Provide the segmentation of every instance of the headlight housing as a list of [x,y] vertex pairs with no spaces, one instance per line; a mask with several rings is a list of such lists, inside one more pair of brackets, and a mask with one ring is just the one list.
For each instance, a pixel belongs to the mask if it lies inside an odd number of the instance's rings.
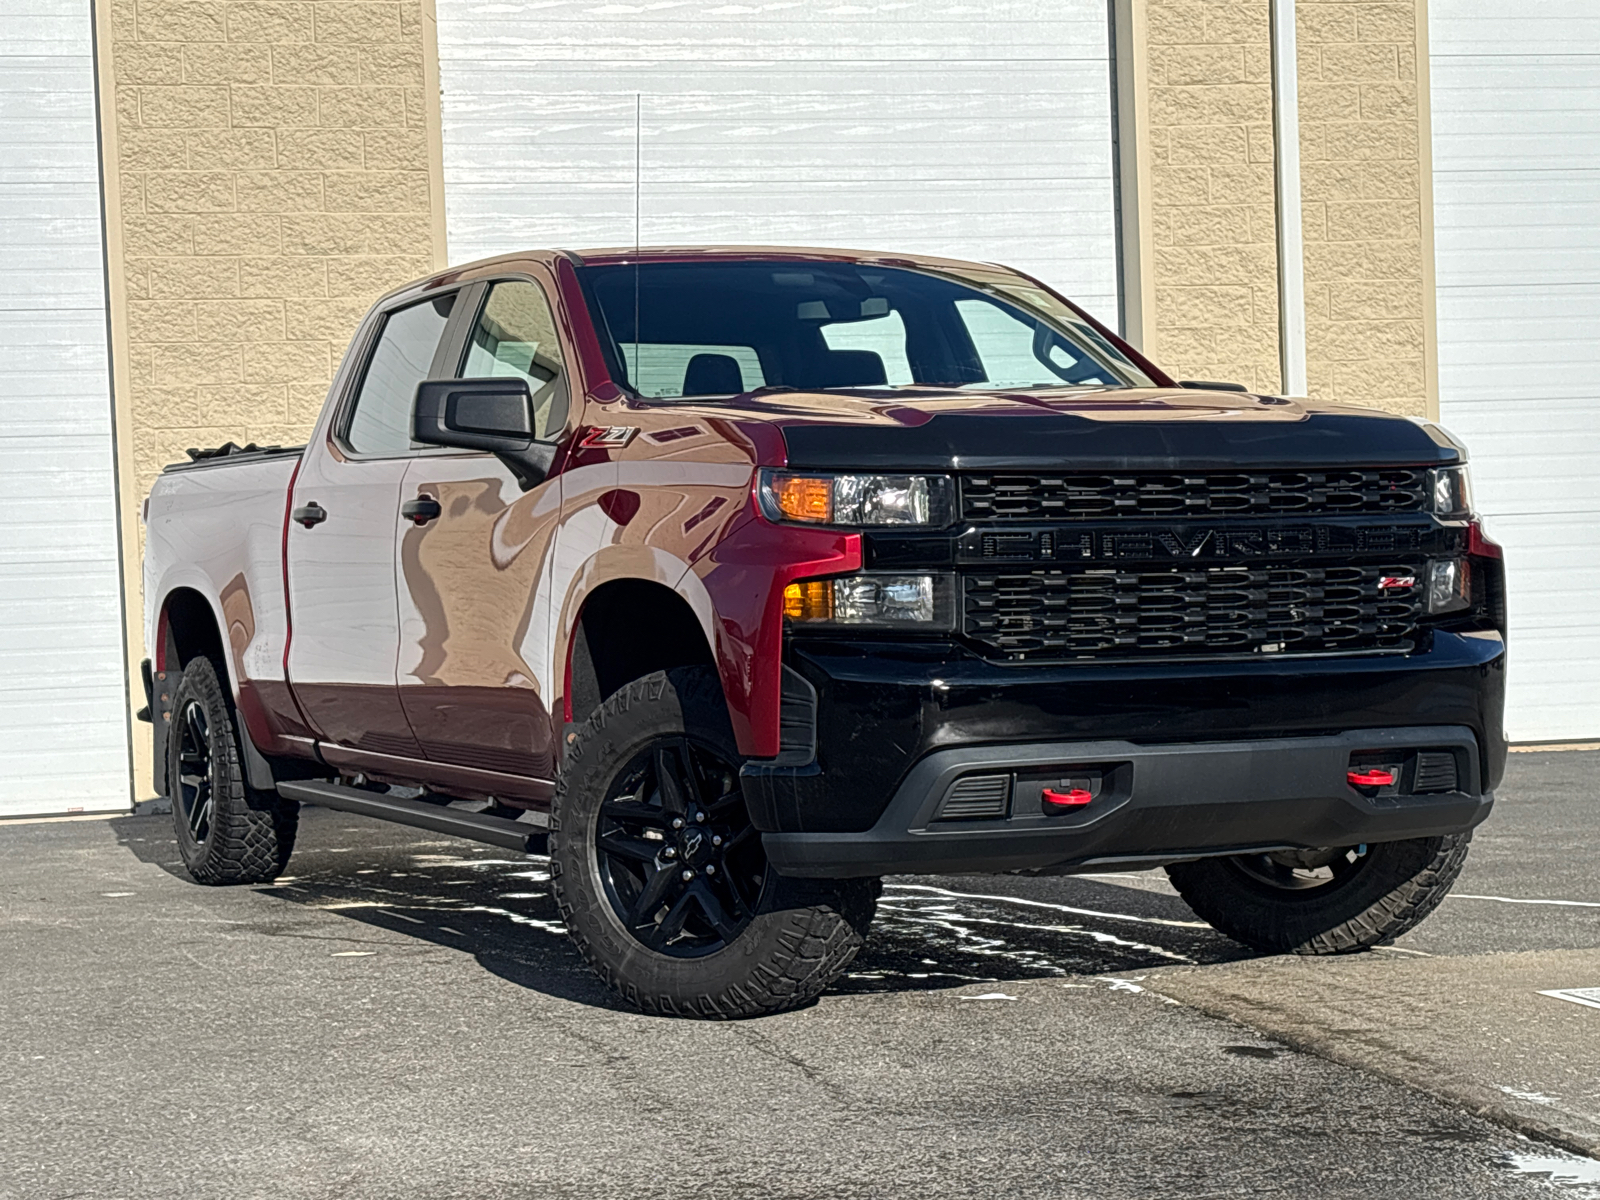
[[1464,518],[1472,514],[1472,501],[1470,481],[1466,465],[1432,469],[1429,473],[1429,511],[1440,517]]
[[795,582],[786,586],[784,593],[784,617],[793,625],[809,627],[823,626],[890,627],[928,631],[948,630],[953,624],[953,579],[943,575],[911,574],[864,574]]
[[763,513],[770,521],[863,527],[908,527],[941,528],[951,523],[953,484],[949,476],[931,475],[847,474],[805,473],[763,469],[759,475],[758,496]]

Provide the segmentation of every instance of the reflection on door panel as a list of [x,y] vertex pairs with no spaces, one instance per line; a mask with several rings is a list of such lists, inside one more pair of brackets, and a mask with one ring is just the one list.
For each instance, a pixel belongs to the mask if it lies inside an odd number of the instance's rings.
[[291,523],[287,542],[287,572],[293,629],[288,663],[291,687],[310,721],[325,740],[376,753],[417,758],[420,749],[399,702],[395,679],[399,632],[395,587],[395,531],[400,522],[401,484],[411,457],[410,423],[416,385],[430,375],[455,297],[453,293],[389,313],[368,363],[345,434],[345,442],[362,457],[347,457],[325,443],[309,447],[295,484],[294,507],[315,503],[327,512],[326,519],[310,528]]
[[559,485],[554,480],[524,495],[508,470],[489,455],[465,457],[423,457],[414,461],[404,486],[407,497],[428,494],[440,502],[441,516],[422,526],[407,525],[399,535],[398,574],[400,617],[399,694],[425,756],[437,762],[548,779],[552,777],[552,728],[546,700],[551,691],[546,651],[551,633],[546,558],[559,509]]
[[[551,693],[549,573],[545,562],[559,510],[560,482],[554,478],[524,494],[509,471],[490,454],[418,457],[405,480],[406,497],[428,494],[440,503],[439,517],[401,531],[398,543],[398,587],[401,629],[398,684],[404,710],[427,758],[449,764],[548,779],[553,776],[552,725],[546,699]],[[528,381],[534,402],[537,431],[546,438],[559,433],[565,420],[567,387],[563,358],[550,306],[541,287],[522,279],[495,282],[474,324],[462,364],[461,377],[519,377]]]

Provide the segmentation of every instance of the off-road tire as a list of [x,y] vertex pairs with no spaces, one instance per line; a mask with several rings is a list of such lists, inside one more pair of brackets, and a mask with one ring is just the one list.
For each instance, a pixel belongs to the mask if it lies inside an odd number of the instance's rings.
[[[258,791],[248,786],[241,761],[240,734],[233,709],[209,658],[196,657],[185,667],[174,699],[167,754],[168,796],[172,802],[175,833],[182,861],[193,882],[205,885],[255,884],[270,881],[283,872],[292,850],[298,826],[298,805],[271,792]],[[204,715],[209,754],[211,811],[197,839],[183,800],[184,764],[181,760],[185,718],[192,704]]]
[[729,764],[740,763],[718,678],[709,668],[681,668],[652,674],[628,684],[604,700],[566,747],[552,808],[549,843],[553,892],[574,944],[593,969],[626,1002],[647,1013],[717,1019],[752,1017],[795,1008],[811,1002],[846,969],[861,947],[874,914],[880,884],[877,879],[805,880],[785,878],[769,867],[752,919],[728,945],[702,957],[674,957],[651,949],[629,932],[605,895],[595,844],[600,808],[623,769],[654,742],[686,736],[711,747]]
[[1269,953],[1328,955],[1350,953],[1389,943],[1421,922],[1446,896],[1458,875],[1470,846],[1471,832],[1369,845],[1360,869],[1339,884],[1297,892],[1274,888],[1243,870],[1235,859],[1215,858],[1167,866],[1168,878],[1192,910],[1221,933],[1254,949]]

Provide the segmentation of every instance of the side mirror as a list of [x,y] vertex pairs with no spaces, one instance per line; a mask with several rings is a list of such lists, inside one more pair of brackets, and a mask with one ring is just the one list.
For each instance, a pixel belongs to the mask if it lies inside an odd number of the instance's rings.
[[492,452],[508,467],[525,492],[544,480],[554,459],[555,445],[536,440],[532,394],[526,381],[518,376],[470,379],[422,381],[417,389],[413,423],[413,439],[423,444]]

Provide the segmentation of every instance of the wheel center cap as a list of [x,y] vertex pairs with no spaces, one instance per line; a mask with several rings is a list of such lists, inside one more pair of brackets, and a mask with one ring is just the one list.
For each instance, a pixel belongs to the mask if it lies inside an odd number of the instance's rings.
[[681,833],[683,859],[690,862],[698,862],[710,848],[710,838],[702,829],[695,827],[689,827]]

